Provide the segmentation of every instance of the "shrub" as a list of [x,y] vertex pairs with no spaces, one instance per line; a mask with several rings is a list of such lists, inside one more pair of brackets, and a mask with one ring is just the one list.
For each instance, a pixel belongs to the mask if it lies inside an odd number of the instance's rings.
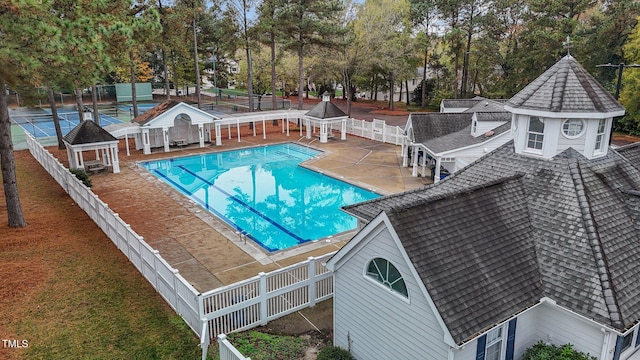
[[574,350],[571,344],[566,344],[562,346],[558,346],[544,343],[541,341],[527,349],[523,355],[522,360],[596,360],[596,358],[587,354]]
[[354,360],[353,356],[346,350],[335,346],[327,346],[318,353],[317,360]]
[[76,168],[74,169],[70,169],[70,172],[76,176],[84,185],[88,187],[92,187],[92,183],[90,178],[89,177],[89,176],[84,169]]

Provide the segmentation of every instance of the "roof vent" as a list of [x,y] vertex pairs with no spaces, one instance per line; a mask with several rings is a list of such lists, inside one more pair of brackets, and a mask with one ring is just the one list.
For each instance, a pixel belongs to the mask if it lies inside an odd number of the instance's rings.
[[484,136],[488,138],[489,137],[493,136],[495,133],[494,131],[490,130],[486,132],[485,131]]

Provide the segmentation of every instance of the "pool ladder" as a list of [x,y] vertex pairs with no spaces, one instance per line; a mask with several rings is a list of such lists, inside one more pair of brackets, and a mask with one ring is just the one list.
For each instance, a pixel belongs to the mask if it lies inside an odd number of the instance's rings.
[[244,241],[245,246],[246,245],[246,241],[248,233],[245,231],[236,231],[236,233],[241,241]]

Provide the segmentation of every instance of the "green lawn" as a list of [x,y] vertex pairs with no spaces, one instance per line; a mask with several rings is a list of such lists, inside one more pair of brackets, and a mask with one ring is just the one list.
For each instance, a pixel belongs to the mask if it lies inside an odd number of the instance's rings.
[[[29,226],[23,229],[8,229],[6,218],[6,208],[0,205],[0,301],[0,333],[2,339],[28,340],[28,347],[20,349],[0,348],[0,359],[199,359],[201,354],[198,338],[127,259],[75,203],[64,192],[26,151],[18,151],[16,155],[16,166],[22,207]],[[1,204],[5,203],[4,196],[0,195]]]

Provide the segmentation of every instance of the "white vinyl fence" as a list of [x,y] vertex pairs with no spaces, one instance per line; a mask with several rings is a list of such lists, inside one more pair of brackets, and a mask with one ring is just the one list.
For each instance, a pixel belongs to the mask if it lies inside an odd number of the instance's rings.
[[[30,152],[37,160],[129,259],[169,304],[184,320],[201,339],[202,359],[206,358],[209,344],[220,334],[240,331],[267,324],[267,322],[316,304],[333,296],[333,275],[324,265],[333,253],[315,258],[310,256],[306,261],[267,273],[262,273],[252,278],[200,294],[172,267],[126,223],[67,169],[50,153],[39,144],[31,135],[27,135],[27,142]],[[227,357],[226,359],[245,359],[242,357]]]
[[386,125],[386,121],[375,119],[371,122],[368,121],[349,118],[347,121],[347,133],[358,136],[385,143],[391,143],[397,145],[401,145],[404,137],[404,131],[401,127]]
[[214,337],[222,333],[227,333],[249,329],[261,325],[265,325],[270,321],[304,308],[313,306],[318,302],[331,298],[333,294],[333,274],[325,267],[325,263],[335,253],[330,253],[317,258],[309,257],[306,261],[267,273],[261,273],[255,277],[201,294],[201,314],[203,314],[203,328],[201,332],[201,346],[203,346],[203,360],[208,345]]
[[218,338],[219,352],[220,356],[220,360],[251,360],[250,357],[244,357],[226,338],[226,334],[219,334],[217,338]]
[[200,335],[201,325],[201,317],[198,312],[199,308],[198,293],[185,279],[160,256],[159,252],[151,247],[137,233],[103,202],[87,187],[71,173],[50,153],[39,144],[32,136],[28,135],[27,142],[30,152],[36,159],[66,191],[69,195],[89,216],[102,230],[116,246],[120,249],[161,295],[174,310],[181,316],[194,332]]

